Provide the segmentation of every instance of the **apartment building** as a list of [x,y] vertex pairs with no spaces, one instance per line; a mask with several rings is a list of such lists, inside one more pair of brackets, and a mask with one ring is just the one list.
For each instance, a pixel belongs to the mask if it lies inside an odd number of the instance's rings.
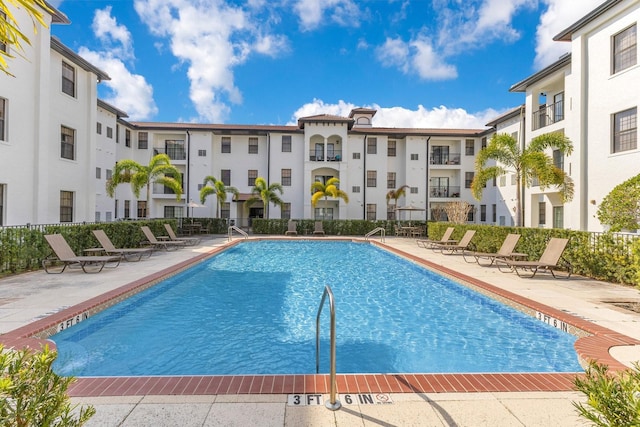
[[[0,75],[0,225],[114,220],[144,217],[214,217],[219,210],[214,196],[196,208],[204,178],[210,175],[239,190],[241,196],[220,206],[220,215],[246,227],[256,217],[334,219],[433,219],[439,207],[450,201],[469,201],[475,208],[468,218],[471,223],[509,225],[515,224],[515,175],[508,173],[487,184],[482,200],[474,200],[469,189],[474,176],[474,158],[495,132],[510,133],[524,146],[533,138],[546,132],[563,132],[574,142],[574,151],[566,157],[550,150],[549,155],[571,176],[576,188],[574,200],[563,204],[556,188],[523,187],[525,226],[569,228],[596,231],[604,229],[595,216],[599,203],[614,186],[640,173],[637,143],[637,105],[640,99],[636,28],[640,13],[639,0],[609,0],[555,37],[557,43],[568,43],[572,51],[555,63],[511,86],[511,91],[524,93],[524,103],[491,121],[485,129],[380,128],[372,126],[375,109],[356,108],[346,117],[323,115],[300,118],[295,126],[165,123],[127,121],[127,113],[97,98],[97,83],[110,77],[52,38],[47,28],[41,29],[24,52],[29,61],[14,60],[11,64],[15,77]],[[166,153],[182,174],[184,193],[179,199],[163,185],[151,185],[149,205],[144,189],[137,198],[128,185],[119,185],[113,198],[107,196],[105,186],[117,161],[130,158],[144,165],[157,153]],[[282,185],[284,206],[245,205],[257,176]],[[329,198],[311,206],[311,184],[337,177],[350,202]],[[387,203],[386,194],[405,185],[409,187],[397,205],[415,207],[414,211],[400,212]],[[49,24],[68,23],[65,15],[55,10],[46,16]],[[18,11],[20,22],[31,22]]]

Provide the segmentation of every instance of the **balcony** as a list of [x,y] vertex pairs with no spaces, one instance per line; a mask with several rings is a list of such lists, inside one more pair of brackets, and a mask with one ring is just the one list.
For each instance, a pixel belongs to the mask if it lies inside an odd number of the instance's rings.
[[532,130],[536,130],[553,124],[558,122],[564,120],[564,104],[562,100],[549,105],[544,104],[540,106],[538,110],[532,113]]
[[460,161],[461,153],[436,153],[432,152],[430,156],[430,164],[435,165],[459,165]]
[[163,148],[153,147],[154,156],[160,154],[167,154],[171,160],[186,160],[186,152],[183,146],[172,146],[174,147],[168,146],[170,147]]
[[324,153],[320,151],[313,150],[309,152],[309,161],[338,161],[338,162],[342,160],[342,155],[341,150],[327,150],[326,157],[325,160]]
[[460,186],[429,186],[429,192],[430,196],[434,198],[460,198]]

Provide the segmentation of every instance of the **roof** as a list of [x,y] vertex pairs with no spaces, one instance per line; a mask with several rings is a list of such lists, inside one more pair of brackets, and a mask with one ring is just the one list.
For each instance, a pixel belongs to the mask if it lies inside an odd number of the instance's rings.
[[108,74],[93,65],[78,55],[69,48],[64,45],[60,40],[52,36],[50,44],[52,49],[58,52],[65,57],[71,61],[78,65],[86,71],[94,73],[98,77],[99,81],[106,80],[111,80]]
[[571,54],[569,53],[562,56],[559,60],[527,78],[511,86],[509,90],[511,92],[525,92],[527,88],[534,83],[539,81],[546,77],[555,73],[565,67],[571,64]]
[[387,128],[374,127],[370,128],[354,128],[351,130],[351,134],[375,135],[385,135],[391,137],[401,138],[412,135],[419,136],[467,136],[472,137],[479,136],[487,130],[485,129],[472,129],[420,128]]
[[324,114],[304,117],[298,118],[298,127],[302,129],[305,123],[317,123],[322,122],[347,123],[348,129],[352,128],[354,121],[352,118],[350,118],[334,115]]
[[97,103],[98,107],[102,108],[112,113],[118,117],[128,117],[127,113],[102,100],[98,98]]
[[496,126],[498,123],[503,122],[511,118],[519,116],[523,110],[524,110],[525,106],[524,104],[521,105],[516,107],[510,110],[509,110],[488,123],[485,125],[492,127]]
[[623,2],[625,0],[607,0],[595,9],[575,23],[555,36],[552,40],[556,41],[571,41],[573,34],[598,18],[612,8]]
[[43,3],[50,9],[46,12],[49,12],[52,18],[52,23],[66,24],[70,24],[71,22],[66,15],[50,4],[50,3],[46,1]]
[[180,122],[182,123],[164,122],[134,122],[128,124],[140,129],[151,130],[173,130],[178,131],[201,130],[208,130],[217,134],[265,134],[269,132],[296,133],[303,133],[297,126],[275,125],[252,125],[230,124],[212,124],[192,123]]
[[377,112],[378,111],[374,109],[364,108],[355,108],[353,109],[352,109],[349,115],[349,118],[353,118],[355,114],[368,114],[372,116],[373,117]]

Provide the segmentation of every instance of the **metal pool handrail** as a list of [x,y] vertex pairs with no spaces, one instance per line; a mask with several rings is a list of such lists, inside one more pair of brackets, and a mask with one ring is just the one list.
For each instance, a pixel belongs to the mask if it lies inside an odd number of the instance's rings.
[[319,359],[320,339],[320,317],[327,295],[329,299],[330,313],[330,400],[324,404],[327,408],[334,411],[340,409],[341,405],[340,401],[336,399],[336,353],[335,330],[335,306],[333,293],[331,289],[327,284],[325,287],[318,311],[316,322],[316,373],[319,373],[319,367],[320,363]]
[[386,232],[385,228],[381,227],[378,227],[369,232],[365,235],[365,240],[367,240],[372,236],[378,232],[381,232],[381,241],[384,242]]
[[248,238],[248,234],[244,231],[236,226],[229,226],[228,229],[228,241],[231,241],[233,232],[234,230],[238,232],[240,234],[244,236],[244,240]]

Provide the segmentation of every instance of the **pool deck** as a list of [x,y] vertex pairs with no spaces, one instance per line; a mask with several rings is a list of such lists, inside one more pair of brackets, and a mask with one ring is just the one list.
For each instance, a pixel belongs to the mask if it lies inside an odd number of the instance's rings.
[[[348,397],[342,397],[344,407],[334,412],[321,405],[295,406],[287,403],[289,393],[320,394],[328,401],[328,380],[326,375],[222,377],[143,377],[124,379],[80,379],[70,390],[74,402],[92,404],[99,410],[87,425],[141,426],[152,425],[331,425],[362,426],[366,425],[501,426],[565,426],[583,425],[571,402],[584,400],[581,394],[571,390],[573,374],[491,374],[431,375],[338,375],[338,393],[351,393],[355,403],[347,404]],[[611,302],[640,301],[640,290],[582,278],[554,279],[544,272],[531,280],[466,262],[458,255],[443,255],[417,246],[413,238],[387,238],[384,244],[393,250],[400,250],[416,262],[433,265],[478,287],[490,290],[533,310],[539,309],[550,317],[594,334],[591,338],[579,340],[576,348],[582,357],[603,360],[618,369],[640,360],[640,314],[616,307]],[[227,244],[227,236],[211,236],[196,247],[154,254],[150,259],[135,263],[122,263],[118,268],[93,275],[74,270],[58,275],[48,275],[41,271],[0,278],[0,340],[10,345],[33,343],[32,338],[23,338],[52,325],[51,319],[70,319],[69,313],[81,313],[109,297],[120,295],[124,286],[136,287],[147,277],[202,256]],[[392,404],[357,404],[357,395],[380,393],[391,398]]]

